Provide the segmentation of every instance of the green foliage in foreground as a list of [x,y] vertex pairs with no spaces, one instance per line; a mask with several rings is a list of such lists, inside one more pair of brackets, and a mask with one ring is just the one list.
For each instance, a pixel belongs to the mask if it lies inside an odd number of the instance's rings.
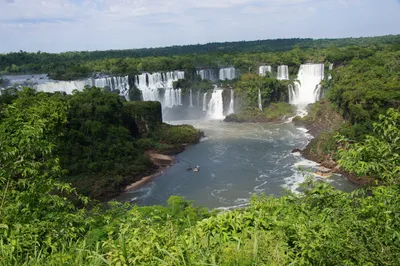
[[366,135],[365,140],[362,142],[351,143],[345,138],[341,137],[339,140],[343,145],[339,151],[339,162],[342,167],[348,171],[353,172],[360,176],[371,176],[385,182],[393,182],[398,183],[400,179],[400,112],[390,108],[385,115],[380,115],[379,122],[373,123],[374,135]]
[[[102,265],[294,265],[399,265],[400,235],[399,223],[400,199],[398,186],[376,187],[372,189],[372,196],[367,196],[362,190],[349,194],[337,191],[325,183],[311,183],[306,186],[304,195],[288,195],[281,198],[275,198],[271,196],[254,196],[249,207],[242,209],[212,214],[201,208],[196,208],[179,198],[171,198],[167,207],[156,206],[150,207],[131,207],[117,204],[104,213],[90,214],[83,215],[71,212],[68,217],[86,217],[67,227],[60,222],[56,228],[49,220],[43,220],[39,223],[31,222],[6,225],[4,219],[0,220],[3,225],[0,229],[0,265]],[[60,236],[48,239],[49,225]],[[36,228],[36,236],[22,233],[28,228]],[[56,218],[60,215],[55,209],[47,212]],[[77,235],[72,230],[79,230]]]
[[[341,192],[324,183],[307,182],[304,187],[304,193],[299,195],[290,193],[280,198],[262,195],[253,197],[247,208],[223,212],[210,212],[178,197],[172,197],[166,206],[141,207],[112,203],[106,208],[92,204],[87,208],[88,199],[79,196],[71,186],[60,181],[65,174],[55,148],[68,120],[69,103],[59,96],[25,90],[12,103],[3,108],[0,126],[0,265],[255,265],[400,265],[400,186],[395,183],[349,193]],[[391,111],[375,127],[384,133],[381,142],[386,147],[396,147],[398,132],[398,113]],[[97,110],[83,126],[98,124],[92,118],[100,117],[108,113],[104,106],[96,105]],[[176,133],[173,127],[162,129],[172,135]],[[94,101],[83,105],[93,111]],[[398,172],[391,172],[392,178],[397,176]],[[96,94],[97,90],[85,92]],[[78,95],[77,101],[84,95]],[[82,118],[89,118],[82,114]]]

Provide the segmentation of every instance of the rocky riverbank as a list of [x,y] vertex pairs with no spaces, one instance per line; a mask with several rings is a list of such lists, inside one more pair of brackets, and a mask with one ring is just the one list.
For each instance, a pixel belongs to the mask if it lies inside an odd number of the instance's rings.
[[171,166],[175,161],[173,157],[171,156],[156,153],[150,152],[149,151],[147,155],[148,155],[154,165],[158,167],[157,171],[151,175],[143,177],[143,178],[125,187],[124,192],[139,188],[149,182],[156,177],[160,175],[164,172],[164,170]]
[[306,159],[317,162],[323,167],[331,169],[333,173],[337,173],[343,175],[352,183],[362,186],[373,183],[373,179],[368,177],[358,177],[341,169],[336,160],[336,154],[338,147],[335,136],[340,128],[346,124],[346,122],[340,114],[335,110],[333,106],[328,100],[324,99],[308,107],[308,114],[305,118],[295,117],[292,121],[297,125],[305,126],[309,133],[314,137],[306,147],[302,150],[295,149],[294,151],[299,151]]

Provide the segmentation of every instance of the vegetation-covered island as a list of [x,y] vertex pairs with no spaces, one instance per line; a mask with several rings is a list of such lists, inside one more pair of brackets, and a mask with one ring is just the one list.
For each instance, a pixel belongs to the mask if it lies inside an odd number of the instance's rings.
[[[349,39],[296,39],[225,43],[137,50],[72,52],[58,54],[18,52],[0,55],[0,69],[5,78],[1,79],[0,116],[0,265],[400,265],[400,35]],[[302,152],[304,156],[346,175],[355,182],[364,185],[350,193],[343,192],[322,181],[315,181],[311,176],[302,186],[302,193],[288,192],[280,197],[269,195],[254,195],[247,207],[226,211],[207,209],[173,195],[164,206],[138,206],[109,200],[122,193],[125,187],[158,170],[149,157],[150,153],[177,154],[188,145],[197,143],[202,135],[198,130],[189,125],[175,126],[163,123],[163,111],[187,115],[192,109],[202,113],[202,99],[209,101],[214,93],[224,99],[220,112],[226,115],[226,122],[290,122],[307,127],[314,138]],[[130,88],[122,98],[120,90],[90,86],[72,93],[46,92],[23,86],[5,85],[8,74],[23,74],[46,73],[54,80],[94,79],[99,73],[112,77],[126,75]],[[325,71],[318,89],[318,102],[307,106],[307,116],[296,116],[296,106],[290,103],[293,96],[289,88],[294,88],[301,64],[320,63]],[[138,80],[141,73],[184,71],[184,78],[175,79],[170,92],[181,92],[182,103],[172,108],[166,107],[166,90],[162,90],[162,101],[139,101],[145,96]],[[237,72],[233,79],[223,80],[202,78],[199,70],[234,67]],[[286,64],[289,79],[278,78],[274,69],[260,76],[259,67],[269,65],[273,69]],[[149,75],[144,75],[145,84],[150,84]],[[216,90],[213,85],[226,90]]]

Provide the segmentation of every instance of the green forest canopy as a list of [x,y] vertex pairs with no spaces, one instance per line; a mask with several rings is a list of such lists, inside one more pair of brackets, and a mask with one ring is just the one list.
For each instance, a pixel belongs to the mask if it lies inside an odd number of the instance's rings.
[[[215,43],[154,48],[123,50],[68,52],[56,54],[42,52],[32,53],[21,51],[16,53],[0,54],[0,71],[7,73],[48,73],[55,79],[73,79],[86,77],[93,72],[101,72],[109,74],[131,74],[149,71],[191,70],[197,68],[212,68],[233,65],[243,72],[247,72],[250,68],[254,73],[260,64],[265,63],[275,65],[284,63],[293,66],[309,61],[315,61],[320,62],[325,59],[317,50],[322,49],[348,47],[348,46],[369,47],[373,50],[378,46],[399,45],[400,41],[400,35],[390,35],[378,37],[332,39],[285,39],[250,41]],[[296,55],[297,48],[302,50],[300,55]],[[336,63],[337,59],[330,61]],[[290,53],[283,53],[294,50]]]

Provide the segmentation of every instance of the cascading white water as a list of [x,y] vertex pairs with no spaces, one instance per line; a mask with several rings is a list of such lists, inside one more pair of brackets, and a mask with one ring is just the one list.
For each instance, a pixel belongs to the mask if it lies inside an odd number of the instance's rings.
[[313,103],[319,100],[321,93],[321,87],[320,83],[324,77],[324,64],[307,64],[299,66],[300,67],[297,79],[299,80],[294,83],[295,87],[289,85],[289,100],[292,105],[297,105],[300,110],[305,108],[308,104]]
[[192,90],[190,88],[190,98],[189,107],[192,108],[193,106]]
[[[164,73],[158,72],[150,74],[151,73],[144,73],[135,77],[135,84],[138,89],[141,90],[144,101],[160,101],[163,107],[171,107],[175,106],[182,105],[181,89],[173,89],[173,82],[177,81],[180,79],[184,79],[185,75],[185,71],[173,71]],[[160,94],[160,89],[164,89],[164,95]]]
[[214,81],[218,79],[218,78],[214,70],[212,69],[202,69],[197,71],[197,74],[200,75],[201,79],[204,80],[209,80]]
[[278,80],[289,80],[289,75],[288,66],[286,65],[280,65],[282,66],[278,66],[277,77]]
[[223,114],[223,99],[222,95],[223,89],[214,89],[212,96],[209,103],[208,104],[207,116],[209,119],[222,120],[226,117]]
[[260,66],[259,69],[259,75],[261,76],[265,76],[267,72],[272,73],[272,69],[271,66]]
[[332,62],[329,66],[329,73],[328,80],[331,80],[332,78],[332,74],[331,76],[333,68],[333,64]]
[[182,106],[183,105],[182,100],[182,90],[180,89],[176,89],[178,90],[175,90],[177,95],[178,101],[178,105]]
[[204,93],[203,98],[203,109],[202,107],[203,112],[206,112],[207,110],[207,93],[208,92]]
[[51,93],[56,92],[64,92],[71,95],[74,90],[82,91],[85,86],[93,86],[105,88],[109,88],[112,92],[113,91],[119,90],[121,95],[128,99],[129,93],[129,88],[128,75],[123,77],[110,77],[94,79],[92,78],[83,80],[69,81],[56,81],[39,84],[33,87],[38,91],[49,92]]
[[92,80],[92,84],[97,87],[110,88],[112,91],[119,90],[121,95],[125,96],[127,99],[129,95],[129,87],[128,76],[124,76],[126,77],[110,77],[94,79]]
[[236,71],[234,67],[230,67],[228,68],[221,68],[219,72],[219,79],[222,80],[232,80],[236,78]]
[[292,103],[296,97],[296,91],[293,86],[294,85],[290,84],[288,85],[289,99],[289,103]]
[[82,91],[83,90],[85,86],[91,86],[91,82],[89,78],[88,80],[67,81],[58,81],[41,84],[37,85],[35,89],[38,91],[48,92],[49,93],[60,92],[64,92],[71,95],[74,90]]
[[261,92],[259,88],[258,91],[258,108],[262,111],[263,111],[262,104]]
[[231,93],[230,97],[231,96],[229,107],[228,112],[227,114],[230,115],[228,114],[233,114],[234,112],[234,90],[231,89],[230,91]]

